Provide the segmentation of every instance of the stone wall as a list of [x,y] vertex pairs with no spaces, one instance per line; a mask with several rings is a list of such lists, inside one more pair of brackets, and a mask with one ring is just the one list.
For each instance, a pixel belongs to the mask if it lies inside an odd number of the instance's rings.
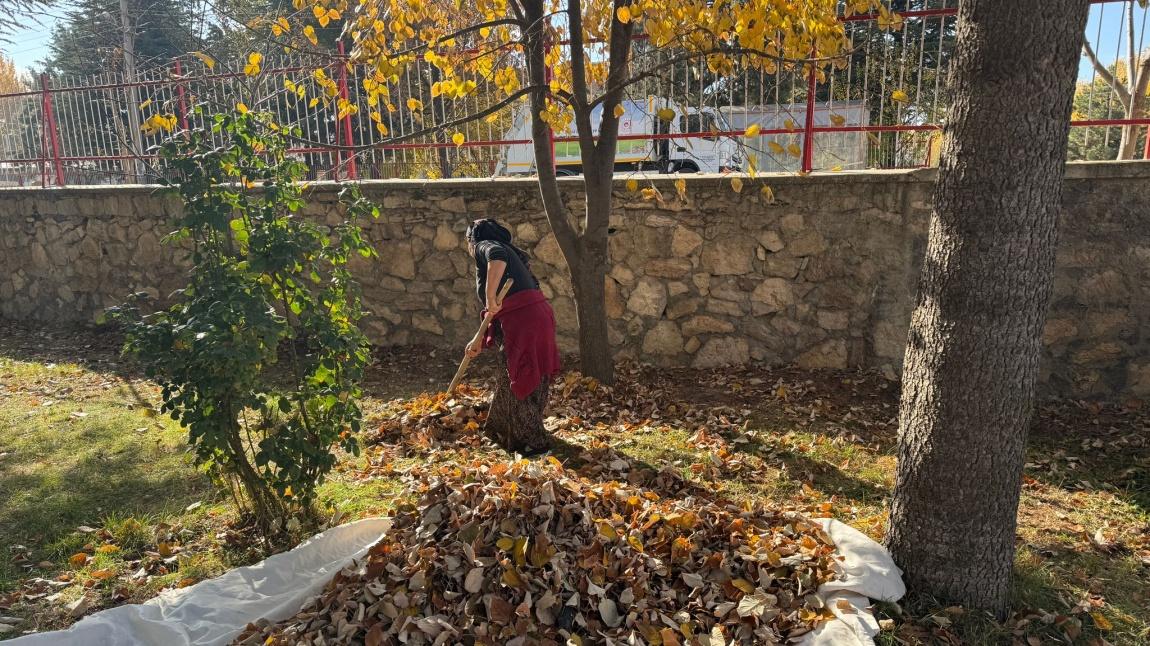
[[[736,194],[726,178],[697,176],[687,178],[687,200],[679,200],[669,178],[655,178],[665,202],[645,202],[618,182],[610,245],[612,261],[607,287],[611,341],[622,355],[661,365],[711,366],[757,360],[819,368],[870,367],[895,377],[900,362],[924,243],[934,177],[932,170],[769,178],[776,200],[770,205],[752,183]],[[356,265],[372,315],[365,323],[372,339],[379,344],[425,343],[459,347],[472,334],[478,314],[471,263],[461,237],[469,219],[494,216],[510,224],[518,243],[534,255],[534,268],[555,308],[562,346],[575,349],[575,306],[559,249],[544,220],[533,180],[502,180],[390,181],[365,183],[364,192],[382,206],[382,217],[368,228],[381,258]],[[1150,395],[1150,165],[1143,163],[1072,164],[1068,171],[1055,300],[1047,329],[1044,379],[1055,392],[1081,396]],[[179,286],[183,269],[178,253],[160,243],[180,205],[149,187],[81,187],[60,189],[0,189],[0,317],[49,321],[90,321],[104,307],[120,303],[128,292],[144,290],[163,296]],[[326,219],[335,215],[335,186],[320,184],[313,190],[307,216]],[[580,179],[564,180],[565,195],[574,209],[581,209]]]

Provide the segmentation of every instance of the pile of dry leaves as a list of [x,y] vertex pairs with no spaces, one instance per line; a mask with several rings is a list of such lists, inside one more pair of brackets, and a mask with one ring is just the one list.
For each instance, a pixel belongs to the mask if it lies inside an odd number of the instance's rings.
[[400,644],[636,644],[685,645],[770,644],[797,637],[832,615],[814,593],[822,583],[835,577],[837,564],[832,543],[820,526],[796,513],[747,508],[696,499],[666,500],[647,490],[615,482],[593,482],[563,469],[557,461],[477,462],[464,466],[446,466],[413,476],[412,486],[420,492],[419,504],[399,509],[393,527],[363,561],[342,571],[299,614],[281,623],[249,625],[236,644]]

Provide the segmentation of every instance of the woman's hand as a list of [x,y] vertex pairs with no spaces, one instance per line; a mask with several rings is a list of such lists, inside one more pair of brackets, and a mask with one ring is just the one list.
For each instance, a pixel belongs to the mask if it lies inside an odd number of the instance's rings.
[[469,358],[474,358],[480,354],[483,348],[483,343],[481,339],[473,338],[467,345],[465,349],[465,355]]
[[492,298],[491,298],[486,309],[488,316],[494,317],[500,312],[503,304],[502,300],[497,294]]

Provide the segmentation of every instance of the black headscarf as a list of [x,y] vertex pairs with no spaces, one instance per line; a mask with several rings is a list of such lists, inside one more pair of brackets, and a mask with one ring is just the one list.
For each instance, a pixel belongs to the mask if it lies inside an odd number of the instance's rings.
[[529,264],[530,258],[527,253],[520,249],[512,243],[512,237],[510,231],[494,219],[478,219],[468,226],[466,235],[469,242],[473,244],[486,241],[497,242],[509,248],[515,252],[525,266]]

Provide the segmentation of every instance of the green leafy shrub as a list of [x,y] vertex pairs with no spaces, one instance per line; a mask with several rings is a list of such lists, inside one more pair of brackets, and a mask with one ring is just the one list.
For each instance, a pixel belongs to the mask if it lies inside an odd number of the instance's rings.
[[164,243],[189,253],[192,267],[186,287],[173,294],[171,307],[143,315],[138,295],[111,313],[125,326],[126,348],[162,386],[163,410],[186,427],[197,458],[269,537],[281,532],[289,519],[312,509],[315,491],[335,463],[337,446],[358,454],[360,380],[369,358],[369,347],[357,324],[363,313],[358,289],[346,265],[353,253],[372,258],[374,251],[363,237],[358,222],[379,212],[351,186],[340,193],[343,222],[324,227],[299,215],[305,201],[304,166],[286,154],[283,132],[257,113],[246,113],[216,115],[208,128],[179,133],[161,146],[160,157],[171,180],[167,183],[185,204],[178,228]]

